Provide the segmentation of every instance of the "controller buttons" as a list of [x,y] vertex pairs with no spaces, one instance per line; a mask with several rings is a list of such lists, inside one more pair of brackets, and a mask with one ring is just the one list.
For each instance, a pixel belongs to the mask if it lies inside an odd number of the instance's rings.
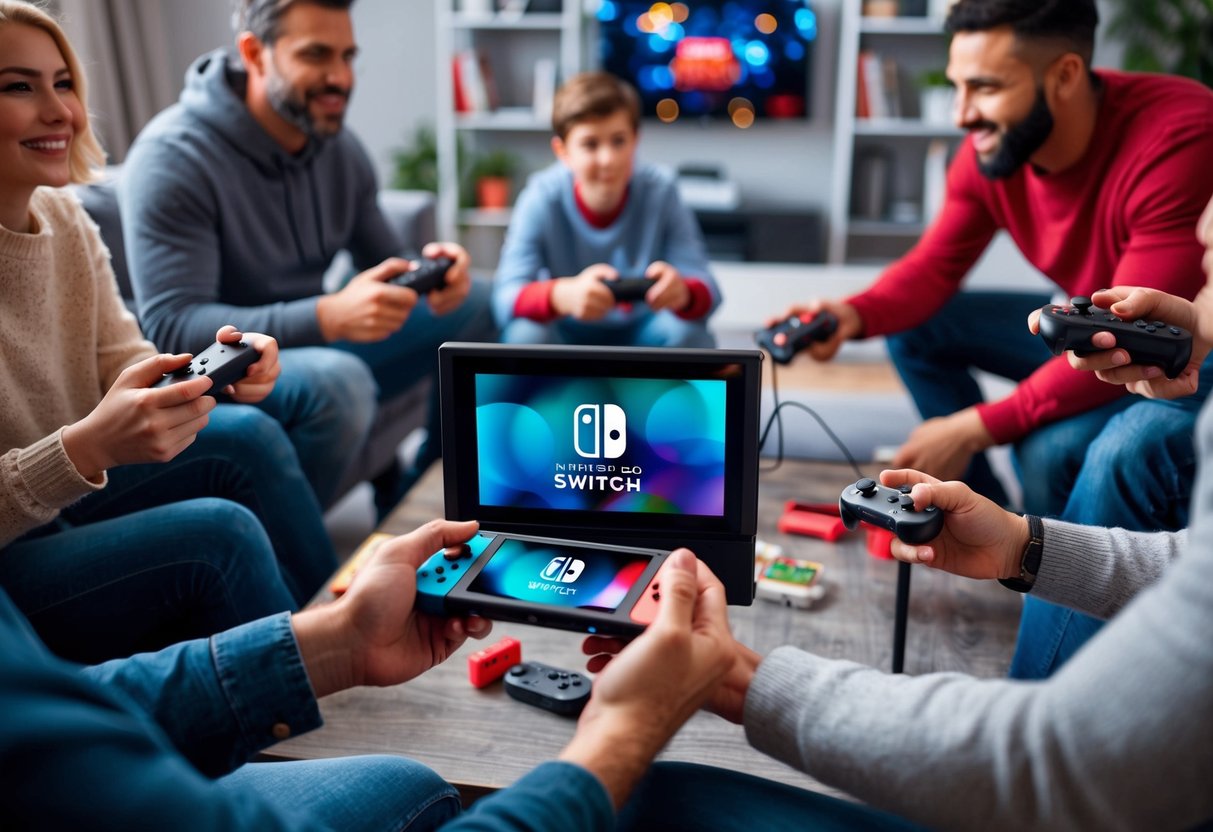
[[435,568],[435,572],[440,575],[444,574],[445,569],[441,566],[439,566]]
[[508,671],[510,675],[516,677],[524,675],[529,671],[526,666],[520,664],[513,667]]
[[909,494],[912,490],[912,486],[908,484],[904,484],[898,487],[898,491],[902,494]]
[[1134,325],[1139,328],[1144,328],[1147,326],[1147,322],[1141,319],[1137,319],[1139,320],[1134,321]]
[[436,583],[440,584],[445,582],[446,578],[442,576],[440,576],[436,578]]
[[874,495],[877,489],[877,485],[875,481],[869,478],[865,478],[858,481],[855,485],[856,490],[864,497],[869,497]]
[[1089,297],[1074,297],[1071,299],[1071,303],[1079,313],[1085,316],[1090,314],[1089,311],[1093,305]]
[[456,570],[459,568],[459,564],[457,560],[453,562],[449,563],[449,568],[452,570]]
[[428,571],[422,570],[418,572],[418,577],[424,578],[428,577]]
[[1181,330],[1176,327],[1169,327],[1169,332],[1174,335],[1181,335]]
[[582,685],[582,681],[578,678],[574,678],[571,683],[573,687],[579,687]]
[[549,671],[546,677],[551,680],[555,680],[559,678],[559,673],[554,671]]
[[199,364],[201,365],[205,365],[209,362],[209,358],[203,358],[199,360]]
[[1149,333],[1156,332],[1158,328],[1153,325],[1149,325],[1145,327],[1145,331]]
[[935,512],[937,509],[937,507],[933,505],[930,505],[926,507],[925,511],[929,513]]
[[780,332],[773,335],[772,342],[778,347],[782,347],[786,345],[788,341],[787,333]]
[[1157,321],[1152,321],[1152,325],[1158,328],[1162,328],[1166,326],[1164,322],[1155,320]]
[[206,373],[206,367],[202,367],[196,372],[200,375],[205,375]]
[[571,685],[567,682],[560,682],[557,687],[562,690],[568,689]]
[[899,497],[896,495],[891,495],[886,497],[886,501],[890,503],[896,503],[899,501]]
[[914,502],[912,497],[908,495],[902,495],[900,498],[900,506],[903,510],[911,512],[914,511]]

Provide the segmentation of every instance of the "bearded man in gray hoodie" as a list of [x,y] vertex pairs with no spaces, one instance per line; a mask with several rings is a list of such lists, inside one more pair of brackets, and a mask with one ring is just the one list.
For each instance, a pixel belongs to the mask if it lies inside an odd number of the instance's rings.
[[[322,505],[332,502],[342,471],[367,438],[379,404],[436,371],[438,345],[447,340],[492,340],[496,334],[488,310],[488,287],[470,281],[468,252],[453,243],[429,243],[420,254],[452,259],[446,287],[425,296],[387,281],[412,268],[377,202],[377,185],[369,155],[343,122],[355,78],[353,63],[357,50],[349,8],[354,0],[240,0],[236,17],[237,47],[204,54],[189,69],[179,102],[158,115],[137,138],[118,186],[129,266],[144,332],[163,350],[198,351],[213,338],[216,319],[275,335],[281,347],[282,376],[262,407],[283,422]],[[379,512],[390,509],[439,451],[435,385],[428,442],[413,472],[399,472],[394,458],[375,483]],[[338,252],[348,250],[359,273],[337,292],[325,293],[322,279]]]

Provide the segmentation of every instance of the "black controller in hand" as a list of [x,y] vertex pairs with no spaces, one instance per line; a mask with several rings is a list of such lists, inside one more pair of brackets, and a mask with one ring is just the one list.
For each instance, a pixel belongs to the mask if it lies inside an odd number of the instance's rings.
[[621,277],[615,280],[607,280],[603,281],[611,292],[616,302],[639,302],[645,299],[648,289],[654,285],[655,280],[643,277]]
[[506,691],[511,697],[523,702],[564,715],[577,715],[583,709],[591,694],[591,680],[579,673],[564,670],[533,661],[528,661],[513,666],[503,677]]
[[1039,334],[1056,356],[1069,349],[1081,357],[1101,350],[1091,343],[1092,336],[1099,332],[1110,332],[1115,336],[1116,346],[1127,350],[1133,363],[1160,366],[1168,378],[1175,378],[1187,366],[1192,354],[1192,335],[1187,330],[1155,320],[1140,319],[1132,321],[1124,320],[1106,309],[1094,306],[1088,297],[1073,297],[1069,305],[1047,305],[1042,308],[1039,323]]
[[419,295],[424,295],[432,291],[446,288],[446,275],[454,261],[445,257],[439,257],[434,259],[425,259],[418,261],[417,268],[389,280],[392,284],[412,289]]
[[848,529],[854,529],[860,521],[867,522],[895,533],[900,540],[911,545],[923,544],[937,537],[943,529],[945,520],[944,513],[932,504],[919,511],[915,508],[907,486],[900,490],[886,487],[869,478],[864,478],[849,486],[840,494],[839,505],[841,518]]
[[199,377],[211,377],[212,383],[211,392],[218,392],[228,385],[238,382],[245,376],[247,368],[258,360],[260,356],[259,352],[244,341],[233,343],[222,343],[216,342],[194,357],[189,364],[163,376],[153,387],[163,387],[179,382]]
[[782,364],[788,364],[795,354],[814,341],[825,341],[834,334],[838,326],[838,321],[835,315],[823,310],[815,316],[803,315],[793,315],[772,327],[755,333],[755,339],[759,346],[767,350],[776,362]]

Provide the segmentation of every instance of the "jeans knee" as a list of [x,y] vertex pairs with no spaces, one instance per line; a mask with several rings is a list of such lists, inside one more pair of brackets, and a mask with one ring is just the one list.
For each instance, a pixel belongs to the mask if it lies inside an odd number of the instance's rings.
[[369,432],[377,411],[378,403],[378,387],[371,368],[358,356],[336,349],[321,348],[308,351],[308,357],[313,363],[304,377],[309,389],[303,394],[312,398],[312,407],[322,419],[344,426],[343,439],[353,436],[363,437]]
[[244,506],[226,499],[208,497],[188,501],[175,506],[175,536],[183,547],[188,542],[193,557],[207,563],[226,576],[235,572],[261,572],[264,568],[277,569],[273,549],[262,523],[252,511]]
[[435,829],[460,813],[462,804],[458,791],[435,772],[422,764],[407,758],[382,755],[359,758],[367,781],[373,782],[381,800],[398,800],[398,807],[394,813],[399,820],[401,829]]
[[253,468],[265,468],[272,472],[298,464],[295,451],[282,425],[277,419],[253,406],[238,404],[224,404],[212,411],[207,430],[214,432],[214,438],[220,442],[222,450],[237,464],[245,464]]

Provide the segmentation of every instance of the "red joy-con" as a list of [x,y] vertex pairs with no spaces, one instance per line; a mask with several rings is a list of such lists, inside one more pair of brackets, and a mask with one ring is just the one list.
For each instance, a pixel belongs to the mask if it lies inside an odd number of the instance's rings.
[[467,662],[469,682],[476,688],[482,688],[502,677],[509,668],[521,662],[521,642],[514,638],[507,637],[470,655]]
[[651,624],[656,618],[660,596],[660,582],[661,576],[660,572],[637,600],[630,613],[631,620],[644,626]]

